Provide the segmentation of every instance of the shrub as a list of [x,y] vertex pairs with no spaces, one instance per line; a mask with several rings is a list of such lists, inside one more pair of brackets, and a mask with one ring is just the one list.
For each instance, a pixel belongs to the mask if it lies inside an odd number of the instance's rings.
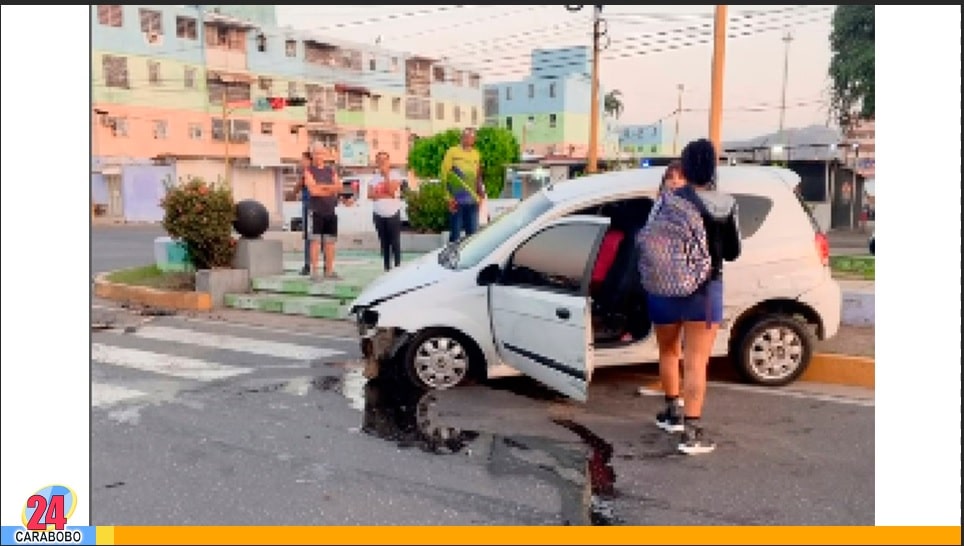
[[447,198],[442,184],[435,182],[426,182],[419,185],[418,189],[406,193],[407,214],[409,223],[413,229],[423,232],[440,233],[448,228],[450,215]]
[[182,184],[167,184],[165,197],[160,201],[164,212],[163,227],[171,237],[179,240],[184,243],[191,261],[196,269],[207,269],[229,267],[234,256],[236,242],[232,236],[232,225],[235,218],[235,206],[232,194],[229,188],[222,184],[210,184],[195,176]]

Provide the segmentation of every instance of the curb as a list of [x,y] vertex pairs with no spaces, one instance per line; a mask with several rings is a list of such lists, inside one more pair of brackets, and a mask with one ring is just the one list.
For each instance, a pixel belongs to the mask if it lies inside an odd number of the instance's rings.
[[875,389],[875,359],[870,357],[855,356],[829,353],[820,353],[813,356],[810,365],[798,381],[860,387]]
[[169,291],[147,287],[108,282],[107,277],[113,272],[108,272],[97,275],[94,282],[94,293],[98,297],[110,300],[132,303],[163,309],[195,311],[212,311],[212,300],[210,294],[199,292]]

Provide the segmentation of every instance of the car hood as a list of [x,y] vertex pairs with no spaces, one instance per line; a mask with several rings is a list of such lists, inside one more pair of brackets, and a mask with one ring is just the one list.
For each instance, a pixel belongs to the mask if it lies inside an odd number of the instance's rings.
[[438,263],[438,255],[441,250],[435,250],[390,271],[378,277],[362,290],[361,294],[352,302],[351,307],[353,312],[360,307],[370,307],[398,296],[435,284],[441,279],[451,274],[451,270],[445,268]]

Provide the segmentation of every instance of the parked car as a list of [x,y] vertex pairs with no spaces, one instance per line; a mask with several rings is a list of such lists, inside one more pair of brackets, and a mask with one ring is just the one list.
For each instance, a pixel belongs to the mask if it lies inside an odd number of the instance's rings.
[[[419,388],[448,389],[470,378],[483,379],[524,373],[575,399],[585,400],[594,368],[658,361],[658,348],[643,303],[624,316],[601,301],[622,301],[621,293],[590,294],[589,281],[601,240],[616,210],[637,221],[636,229],[647,220],[664,169],[650,168],[606,173],[559,183],[544,188],[472,236],[425,255],[374,280],[352,304],[365,358],[380,361],[383,372],[400,372]],[[727,355],[749,381],[774,387],[792,382],[804,372],[813,356],[815,340],[835,336],[841,320],[841,289],[830,273],[828,240],[794,190],[801,178],[788,169],[759,166],[720,166],[718,176],[720,190],[733,194],[739,205],[743,250],[739,260],[725,265],[724,320],[712,355]],[[608,275],[627,275],[636,264],[613,265]],[[632,250],[633,238],[625,237],[615,262]],[[627,341],[624,334],[641,323],[644,327]]]

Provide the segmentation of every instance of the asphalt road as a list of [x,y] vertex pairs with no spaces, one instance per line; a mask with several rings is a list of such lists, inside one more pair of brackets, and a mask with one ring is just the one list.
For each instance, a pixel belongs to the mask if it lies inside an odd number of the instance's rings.
[[663,400],[655,392],[637,393],[638,385],[652,383],[652,367],[598,372],[587,405],[567,401],[521,377],[424,395],[387,382],[368,382],[361,378],[355,339],[302,319],[274,316],[272,329],[204,318],[150,317],[95,306],[94,319],[113,327],[93,332],[91,445],[92,525],[172,524],[191,525],[451,525],[547,524],[714,525],[872,525],[874,521],[874,412],[872,391],[797,387],[769,390],[718,382],[710,387],[705,425],[720,445],[714,454],[689,458],[675,453],[672,438],[650,423]]
[[120,269],[154,264],[153,247],[153,242],[157,237],[165,235],[164,229],[157,225],[92,225],[91,230],[91,275],[95,274]]

